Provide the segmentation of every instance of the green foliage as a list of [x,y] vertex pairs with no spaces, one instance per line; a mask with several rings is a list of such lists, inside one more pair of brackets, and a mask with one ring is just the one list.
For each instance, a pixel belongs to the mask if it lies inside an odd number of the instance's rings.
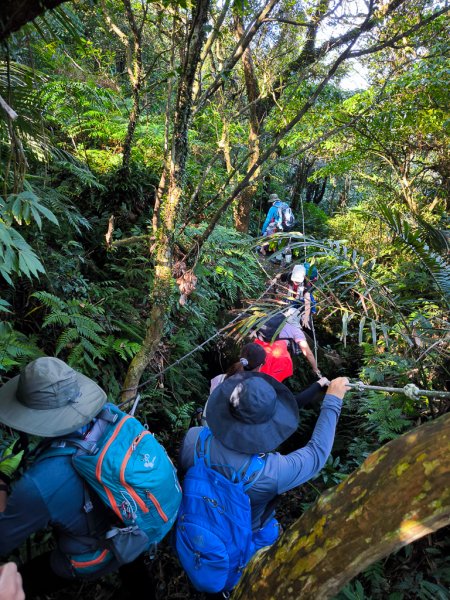
[[67,362],[74,367],[86,367],[93,370],[97,369],[95,362],[103,357],[103,349],[105,343],[101,336],[105,334],[105,328],[96,321],[103,319],[104,310],[100,307],[75,299],[64,300],[47,292],[36,292],[31,295],[43,304],[49,311],[43,322],[43,327],[48,327],[54,330],[61,331],[56,342],[54,351],[55,355],[67,356]]
[[385,204],[378,203],[378,213],[405,248],[407,252],[414,254],[421,265],[426,268],[432,281],[441,293],[441,299],[450,307],[450,267],[447,261],[437,253],[430,250],[428,243],[423,240],[422,235],[425,230],[425,235],[432,236],[435,244],[440,242],[440,246],[446,248],[446,242],[442,235],[422,220],[417,223],[421,229],[414,229],[408,222],[404,213],[402,214],[397,210],[393,210]]
[[[252,240],[230,228],[217,226],[204,248],[198,265],[196,269],[196,274],[207,279],[220,296],[225,305],[230,306],[243,299],[257,295],[262,289],[264,276],[255,254],[250,247]],[[188,236],[194,235],[202,229],[189,228]]]
[[403,548],[388,559],[372,564],[360,575],[342,589],[334,600],[387,600],[447,600],[450,581],[450,571],[446,557],[449,541],[448,537],[439,533],[433,535],[423,550],[424,560],[419,570],[414,568],[414,555],[424,543],[420,542]]
[[[0,113],[0,182],[4,198],[0,206],[0,271],[5,281],[0,306],[0,369],[10,377],[25,363],[42,354],[56,354],[96,379],[114,400],[118,400],[127,366],[141,345],[146,329],[155,275],[153,241],[121,246],[107,252],[103,244],[109,216],[115,214],[115,239],[153,235],[151,219],[165,155],[166,105],[170,138],[181,65],[183,28],[173,31],[174,15],[155,4],[131,3],[142,26],[144,78],[140,83],[140,115],[135,129],[129,171],[121,169],[125,136],[133,103],[125,47],[104,18],[102,9],[129,38],[130,30],[122,3],[110,0],[99,4],[64,5],[9,39],[9,63],[0,63],[0,94],[19,115],[13,124]],[[447,366],[449,276],[447,258],[445,200],[448,178],[446,103],[448,70],[442,24],[434,23],[423,34],[419,32],[380,53],[374,62],[364,59],[374,86],[359,92],[344,90],[338,85],[346,66],[327,84],[307,116],[280,141],[262,170],[251,218],[251,231],[259,236],[259,202],[272,191],[289,198],[294,166],[306,150],[316,169],[307,183],[328,182],[321,207],[304,202],[306,238],[280,235],[273,245],[277,253],[290,237],[295,259],[303,262],[304,253],[318,268],[316,331],[319,343],[339,352],[344,362],[340,369],[369,383],[401,386],[409,382],[439,389],[450,375]],[[233,231],[231,207],[221,218],[220,225],[190,265],[199,279],[185,306],[177,305],[178,289],[174,286],[162,341],[146,373],[139,415],[172,451],[188,424],[194,407],[205,402],[219,344],[227,342],[218,338],[161,376],[156,374],[209,338],[229,320],[229,311],[241,312],[269,285],[252,248],[256,240]],[[243,177],[248,161],[248,111],[241,65],[223,76],[221,88],[191,120],[179,222],[195,223],[173,237],[174,262],[181,262],[228,192]],[[251,45],[260,91],[256,109],[262,117],[259,140],[262,153],[273,143],[275,133],[299,111],[329,67],[328,58],[290,72],[303,49],[306,28],[289,26],[285,16],[302,23],[314,13],[315,2],[280,4]],[[425,401],[411,401],[402,396],[352,392],[344,407],[332,456],[309,488],[309,496],[339,481],[383,443],[444,408]],[[402,552],[373,566],[343,590],[339,598],[385,600],[440,597],[449,586],[447,546]],[[203,64],[194,107],[236,44],[228,16]],[[397,32],[417,23],[418,15],[429,15],[430,1],[412,0],[390,25]],[[281,296],[264,298],[241,327],[244,334],[279,309]],[[322,31],[332,30],[335,17],[345,24],[346,3],[338,3],[342,18],[331,8]],[[223,155],[226,130],[231,162],[238,170],[230,183]],[[316,416],[303,417],[300,432],[308,438]],[[180,24],[189,17],[191,6],[181,0]],[[244,4],[241,13],[250,23],[256,6]],[[385,22],[367,38],[384,40]],[[211,5],[211,18],[215,23],[222,6]]]
[[329,232],[328,222],[329,218],[325,211],[315,204],[311,202],[304,202],[303,205],[305,232],[308,235],[312,234],[318,238],[325,238],[328,236]]
[[30,188],[20,193],[9,195],[7,199],[0,198],[0,272],[7,282],[12,284],[11,275],[14,273],[18,275],[24,275],[29,278],[33,276],[38,277],[40,273],[44,273],[44,267],[34,251],[16,229],[12,227],[13,221],[20,225],[24,224],[28,225],[32,222],[36,223],[39,229],[42,229],[42,216],[57,226],[58,221],[54,214],[45,206]]
[[28,225],[34,220],[41,231],[42,228],[42,215],[57,226],[58,221],[54,214],[42,204],[34,192],[30,190],[27,190],[17,194],[12,194],[8,197],[4,207],[4,215],[14,219],[20,226],[23,222]]
[[[0,321],[0,370],[2,374],[7,373],[15,368],[23,366],[30,361],[42,356],[42,352],[37,346],[35,337],[30,338],[20,332],[13,329],[12,325],[8,322]],[[5,310],[4,301],[1,301],[2,310]]]
[[341,591],[335,598],[335,600],[367,600],[367,596],[365,595],[364,588],[358,579],[355,583],[351,583],[344,587]]
[[[11,61],[0,61],[0,96],[8,99],[11,106],[18,116],[16,120],[12,123],[5,120],[3,110],[0,117],[0,143],[4,151],[11,142],[11,138],[14,133],[34,158],[45,159],[50,151],[54,148],[47,130],[43,127],[42,112],[42,106],[39,95],[36,91],[36,86],[42,85],[46,78],[44,74],[33,69],[26,65]],[[5,168],[0,178],[6,175],[9,169]],[[1,162],[5,161],[5,153],[1,157]]]
[[24,275],[30,278],[33,276],[38,277],[40,273],[44,273],[44,268],[41,262],[24,238],[13,228],[7,225],[4,221],[0,220],[0,273],[9,284],[14,285],[11,276],[13,273],[19,275]]
[[327,460],[325,466],[321,470],[313,479],[313,481],[317,480],[321,480],[325,486],[329,487],[329,486],[337,484],[343,481],[347,477],[348,473],[342,471],[342,467],[341,460],[338,455],[335,459],[331,454]]

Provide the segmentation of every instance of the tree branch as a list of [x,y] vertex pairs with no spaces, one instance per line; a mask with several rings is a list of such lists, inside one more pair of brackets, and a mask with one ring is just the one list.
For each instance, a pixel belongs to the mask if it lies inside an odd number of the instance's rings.
[[275,6],[281,0],[269,0],[267,4],[264,6],[245,32],[243,36],[234,49],[230,57],[225,63],[221,71],[220,71],[211,85],[202,95],[199,99],[196,107],[193,111],[193,117],[200,110],[219,88],[222,84],[224,79],[237,63],[263,23],[265,19]]
[[10,120],[13,120],[17,119],[18,115],[7,103],[0,95],[0,106],[5,112]]

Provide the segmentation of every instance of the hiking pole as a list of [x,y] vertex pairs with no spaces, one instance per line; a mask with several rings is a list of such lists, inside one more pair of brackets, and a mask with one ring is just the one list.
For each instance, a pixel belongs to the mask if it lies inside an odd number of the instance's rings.
[[416,385],[411,383],[406,385],[402,388],[367,385],[360,381],[359,382],[346,384],[350,387],[362,392],[365,390],[370,390],[391,393],[401,393],[413,400],[418,399],[421,395],[430,398],[441,398],[443,399],[450,398],[450,392],[429,390],[421,390]]

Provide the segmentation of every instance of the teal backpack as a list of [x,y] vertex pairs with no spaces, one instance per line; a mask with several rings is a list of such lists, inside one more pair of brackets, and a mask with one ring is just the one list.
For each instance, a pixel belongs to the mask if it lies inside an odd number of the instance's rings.
[[[116,516],[117,526],[111,528],[101,540],[95,538],[93,555],[89,561],[84,555],[78,560],[76,556],[71,560],[73,568],[80,574],[89,574],[114,557],[119,565],[130,562],[143,552],[152,549],[166,534],[174,524],[181,500],[181,490],[174,467],[165,450],[148,430],[135,418],[124,413],[114,405],[108,404],[97,417],[94,424],[84,439],[68,437],[52,442],[51,446],[41,454],[39,460],[70,453],[73,466],[87,484],[85,496],[85,510],[88,514],[92,508],[89,493],[92,489]],[[93,542],[93,538],[86,537],[86,543]]]

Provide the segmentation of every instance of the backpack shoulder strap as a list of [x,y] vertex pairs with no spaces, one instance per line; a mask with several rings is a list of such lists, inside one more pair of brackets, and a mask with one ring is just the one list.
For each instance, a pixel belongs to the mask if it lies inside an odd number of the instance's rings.
[[[72,454],[77,450],[82,450],[84,453],[93,455],[97,453],[99,449],[95,442],[73,437],[75,438],[67,438],[55,441],[51,445],[49,450],[54,451],[56,456],[56,452],[60,451],[60,454]],[[66,452],[62,452],[65,448]],[[70,453],[67,449],[71,449]]]
[[[246,461],[238,471],[233,471],[233,476],[231,481],[235,483],[242,483],[245,492],[254,485],[261,475],[264,469],[265,463],[265,455],[254,454],[248,461]],[[208,467],[211,468],[211,462],[210,451],[213,435],[211,431],[208,427],[203,427],[200,432],[195,443],[194,450],[194,466],[199,460],[203,460]]]
[[114,412],[107,407],[103,408],[101,412],[97,415],[96,419],[101,419],[108,422],[109,423],[116,423],[119,419],[119,418],[125,414],[117,408],[117,412]]
[[211,467],[210,458],[210,447],[213,435],[208,427],[203,427],[200,432],[195,443],[194,448],[194,465],[197,464],[198,460],[204,460],[207,466]]
[[262,474],[265,466],[265,455],[263,456],[255,454],[251,458],[250,462],[243,478],[242,477],[242,482],[244,486],[244,491],[248,491],[257,481]]

